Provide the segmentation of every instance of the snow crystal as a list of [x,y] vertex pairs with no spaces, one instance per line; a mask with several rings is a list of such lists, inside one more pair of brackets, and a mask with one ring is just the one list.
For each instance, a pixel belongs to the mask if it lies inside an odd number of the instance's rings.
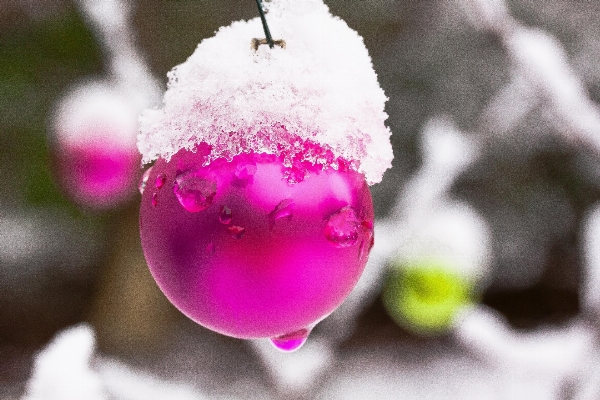
[[69,145],[83,145],[92,141],[96,141],[127,150],[135,148],[137,125],[137,111],[125,95],[112,85],[107,82],[97,81],[90,81],[79,85],[68,92],[60,101],[54,116],[54,127],[55,139],[62,143]]
[[390,130],[384,125],[387,115],[384,111],[386,96],[380,87],[367,50],[361,37],[342,20],[331,15],[327,6],[320,0],[274,0],[269,4],[267,19],[273,38],[285,40],[285,47],[261,45],[256,51],[250,45],[253,38],[265,38],[260,18],[236,22],[220,29],[214,37],[202,41],[189,59],[171,71],[162,109],[146,110],[141,117],[141,131],[138,137],[138,147],[146,163],[161,157],[167,160],[180,149],[194,150],[202,141],[212,147],[206,163],[221,157],[229,159],[243,151],[284,155],[286,163],[306,161],[337,169],[346,165],[364,174],[369,183],[379,182],[385,170],[390,167],[393,156],[389,140]]

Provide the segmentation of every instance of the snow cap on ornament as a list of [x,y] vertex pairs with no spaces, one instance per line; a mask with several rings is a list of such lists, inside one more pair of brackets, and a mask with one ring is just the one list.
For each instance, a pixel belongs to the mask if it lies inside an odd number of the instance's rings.
[[128,101],[126,96],[121,93],[111,85],[105,82],[97,81],[89,81],[74,88],[61,99],[54,116],[54,126],[55,140],[63,145],[75,147],[85,147],[92,143],[100,143],[105,147],[134,152],[135,147],[137,126],[137,111]]
[[296,161],[313,163],[336,169],[347,166],[363,174],[370,185],[380,181],[385,170],[390,167],[393,156],[389,140],[390,130],[383,124],[387,117],[384,108],[386,97],[378,82],[370,57],[361,37],[342,20],[331,15],[327,6],[320,0],[274,0],[268,4],[268,21],[273,38],[285,40],[285,47],[250,46],[250,39],[264,37],[260,18],[236,22],[220,29],[214,37],[202,41],[189,59],[171,71],[162,109],[146,110],[140,118],[141,131],[138,137],[138,147],[145,163],[161,158],[167,160],[181,149],[194,150],[197,145],[204,142],[212,147],[206,163],[219,158],[231,159],[241,153],[265,153],[285,156],[285,162],[290,165]]

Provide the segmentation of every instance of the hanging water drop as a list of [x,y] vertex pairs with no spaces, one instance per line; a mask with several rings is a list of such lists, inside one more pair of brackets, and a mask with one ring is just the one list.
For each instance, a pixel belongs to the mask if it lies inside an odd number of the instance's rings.
[[356,244],[359,238],[361,229],[361,223],[357,218],[355,210],[351,206],[346,206],[330,216],[323,231],[324,235],[329,242],[336,247],[341,248],[345,248],[350,247]]
[[228,229],[228,231],[232,237],[236,238],[237,239],[241,239],[245,233],[245,229],[244,227],[236,226],[230,226]]
[[269,223],[270,229],[273,229],[276,221],[283,218],[287,218],[289,222],[293,215],[293,211],[295,204],[292,199],[283,199],[269,214]]
[[158,202],[157,197],[157,193],[154,193],[152,197],[152,206],[155,207],[157,206]]
[[147,183],[151,174],[152,170],[153,167],[149,167],[143,174],[138,186],[139,191],[142,196],[147,185]]
[[278,349],[285,352],[292,352],[298,350],[306,341],[310,332],[310,330],[306,328],[287,334],[275,337],[270,339],[271,343]]
[[188,171],[180,174],[176,177],[173,190],[180,204],[189,212],[198,212],[204,210],[210,206],[214,197],[216,194],[216,182],[212,180],[201,177],[192,172]]
[[155,181],[155,186],[157,189],[161,189],[164,185],[167,179],[166,174],[162,173],[158,175]]
[[219,213],[219,220],[221,223],[226,225],[230,223],[232,219],[232,212],[230,208],[226,206],[222,206]]

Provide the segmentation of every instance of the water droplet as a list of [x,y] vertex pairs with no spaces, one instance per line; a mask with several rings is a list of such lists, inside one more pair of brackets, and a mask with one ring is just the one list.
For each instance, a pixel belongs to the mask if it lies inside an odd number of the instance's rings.
[[372,221],[367,220],[363,220],[361,223],[361,227],[366,231],[373,231],[373,229],[374,225]]
[[305,328],[300,330],[287,334],[276,337],[270,339],[271,343],[278,349],[285,352],[291,352],[299,349],[306,341],[310,333],[310,329]]
[[274,227],[276,221],[283,218],[287,218],[289,222],[293,215],[293,211],[295,204],[292,199],[284,199],[275,207],[269,215],[269,220],[270,230]]
[[152,198],[151,202],[153,207],[156,207],[158,203],[157,198],[157,193],[154,193],[152,197]]
[[152,168],[154,167],[150,167],[144,172],[138,186],[140,193],[142,196],[147,185],[147,183],[151,174]]
[[[373,229],[364,229],[364,221],[362,225],[364,232],[364,237],[361,243],[359,250],[359,260],[363,260],[366,256],[367,257],[374,245],[374,238]],[[374,224],[370,223],[371,227]]]
[[357,218],[355,210],[351,206],[346,206],[341,209],[329,217],[323,232],[327,240],[336,247],[341,248],[351,247],[356,244],[359,238],[361,229],[361,223]]
[[257,170],[257,167],[255,162],[251,160],[241,160],[236,166],[234,173],[234,178],[232,182],[233,185],[239,187],[244,187],[253,181],[254,176]]
[[161,189],[164,185],[167,179],[166,175],[167,174],[161,173],[156,177],[155,186],[157,189]]
[[219,220],[221,223],[226,225],[230,223],[232,219],[232,212],[230,208],[226,206],[222,206],[219,213]]
[[247,180],[251,177],[256,173],[257,169],[256,163],[251,161],[242,161],[237,164],[234,174],[238,179],[243,180]]
[[216,182],[196,175],[195,173],[188,171],[177,176],[174,183],[173,190],[180,204],[189,212],[197,212],[207,209],[212,203],[212,201],[216,194]]
[[206,247],[206,253],[212,254],[215,253],[215,247],[214,243],[210,242]]
[[229,232],[231,236],[237,239],[241,239],[245,233],[245,228],[238,226],[230,226],[228,229]]

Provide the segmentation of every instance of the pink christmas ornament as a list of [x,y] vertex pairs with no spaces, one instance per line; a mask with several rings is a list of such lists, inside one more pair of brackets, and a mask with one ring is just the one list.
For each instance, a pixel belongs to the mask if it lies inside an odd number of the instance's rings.
[[270,3],[269,24],[274,35],[285,40],[286,48],[262,46],[255,50],[249,46],[250,39],[261,36],[262,28],[259,18],[220,29],[215,37],[202,41],[193,55],[171,72],[163,109],[144,111],[138,145],[146,162],[158,159],[145,174],[141,186],[143,192],[140,219],[142,245],[150,269],[160,288],[175,306],[197,323],[226,335],[241,338],[270,338],[275,346],[288,352],[301,346],[315,324],[334,310],[352,290],[364,269],[373,240],[373,206],[367,183],[377,182],[391,162],[392,155],[384,107],[386,101],[361,38],[342,21],[333,17],[321,0],[302,1],[275,0]]
[[[142,199],[140,224],[144,251],[154,277],[167,296],[179,309],[196,322],[223,334],[243,338],[276,337],[304,330],[334,310],[355,285],[365,265],[372,240],[373,207],[368,187],[362,175],[354,171],[323,170],[319,167],[308,166],[309,178],[291,186],[285,178],[286,168],[281,159],[272,155],[241,154],[228,161],[220,159],[202,167],[207,153],[182,150],[167,162],[160,158],[151,169]],[[155,177],[163,175],[170,184],[160,188],[154,184]]]
[[135,192],[136,182],[139,178],[139,169],[140,157],[135,146],[135,140],[137,128],[137,116],[136,111],[119,92],[109,85],[101,82],[90,82],[74,89],[61,100],[55,114],[52,146],[56,178],[67,195],[79,205],[92,209],[105,209],[114,207],[131,198]]

